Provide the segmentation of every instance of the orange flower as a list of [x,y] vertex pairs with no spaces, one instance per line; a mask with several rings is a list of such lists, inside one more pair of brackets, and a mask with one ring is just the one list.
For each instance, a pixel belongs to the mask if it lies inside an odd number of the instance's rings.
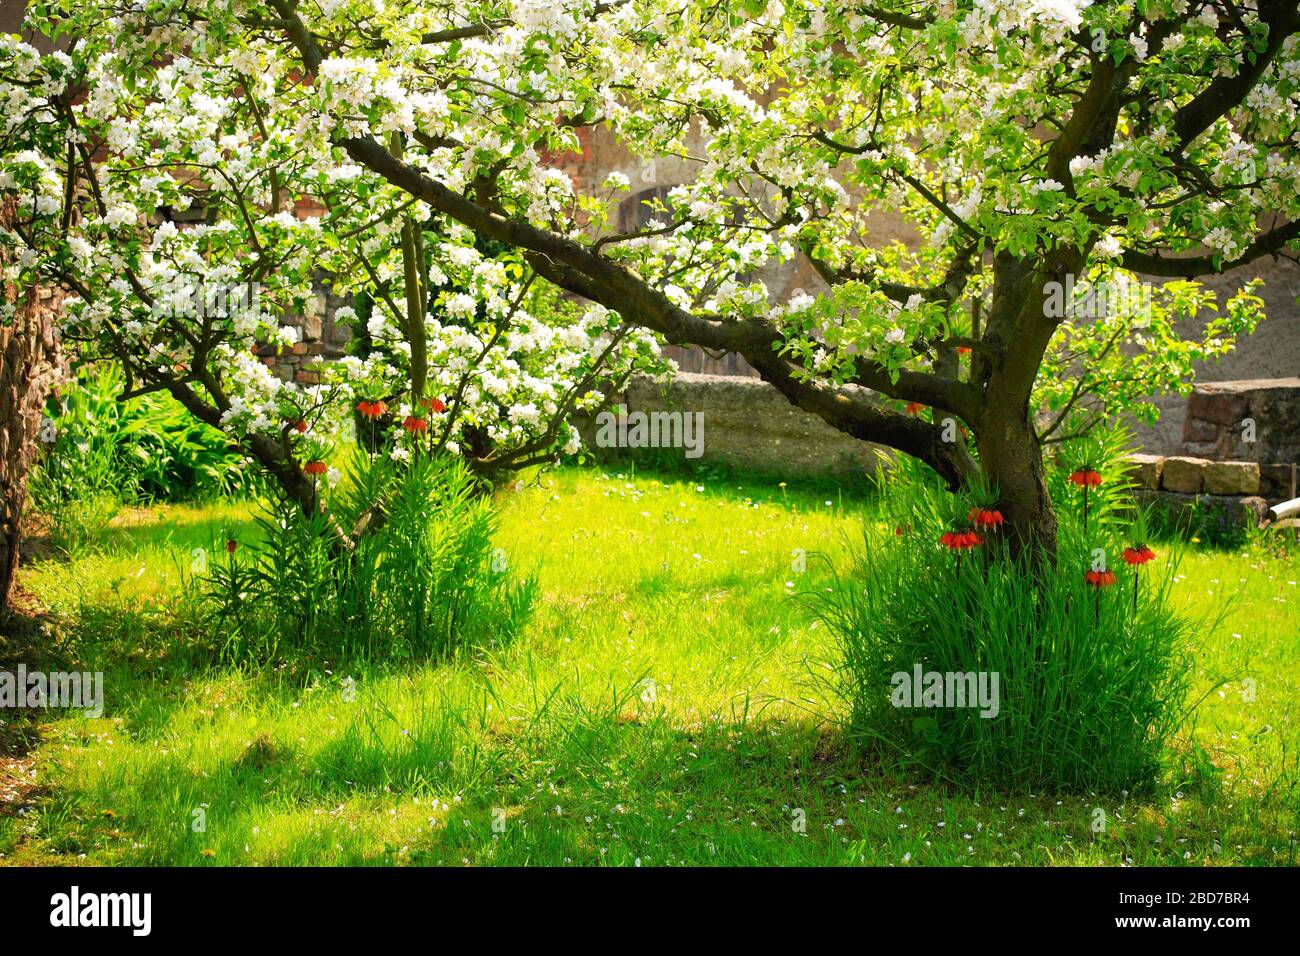
[[237,542],[233,539],[228,539],[226,543],[226,551],[231,554],[235,552],[237,548]]
[[371,419],[379,418],[387,412],[388,408],[387,404],[382,401],[360,401],[357,406],[358,411],[364,416]]
[[308,423],[304,420],[300,419],[293,424],[293,429],[300,433],[305,433],[308,428]]
[[910,415],[917,415],[923,410],[925,406],[918,402],[913,401],[908,403],[906,406],[906,412]]
[[967,529],[962,531],[950,531],[943,534],[940,539],[941,544],[951,550],[956,551],[969,550],[982,543],[982,538],[973,530]]
[[1155,558],[1155,552],[1144,544],[1124,548],[1122,553],[1122,557],[1126,564],[1133,565],[1141,565]]
[[1099,473],[1087,466],[1072,473],[1067,477],[1070,482],[1083,487],[1094,487],[1098,486],[1102,483],[1102,479]]
[[957,346],[956,351],[958,355],[965,355],[971,353],[971,348],[968,346]]
[[425,419],[414,416],[407,416],[402,423],[402,427],[407,431],[411,433],[423,432],[427,431],[428,423]]
[[1116,584],[1116,577],[1113,571],[1107,570],[1098,571],[1090,570],[1084,574],[1085,582],[1093,587],[1098,589]]
[[307,474],[315,476],[327,473],[327,465],[321,460],[312,460],[303,465],[303,471]]
[[1004,518],[1000,511],[976,507],[969,512],[968,519],[977,527],[993,528],[1004,524]]
[[442,413],[447,407],[439,398],[426,398],[421,403],[424,407],[428,408],[435,413]]

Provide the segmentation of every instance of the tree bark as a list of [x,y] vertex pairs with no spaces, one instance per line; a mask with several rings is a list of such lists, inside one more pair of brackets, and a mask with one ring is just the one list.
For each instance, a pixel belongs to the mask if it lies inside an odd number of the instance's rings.
[[999,416],[995,414],[989,416],[985,427],[980,430],[977,440],[984,477],[999,491],[998,507],[1005,519],[1013,555],[1026,555],[1032,559],[1055,563],[1057,544],[1057,518],[1047,489],[1041,448],[1034,429],[1025,416]]
[[1057,551],[1057,520],[1046,485],[1041,444],[1030,413],[1030,400],[1043,356],[1060,320],[1050,317],[1044,303],[1049,281],[1063,282],[1068,274],[1078,274],[1084,262],[1084,253],[1063,247],[1038,260],[999,255],[994,261],[994,290],[985,339],[993,345],[998,360],[977,365],[976,378],[984,393],[976,430],[983,475],[999,494],[999,508],[1007,521],[1012,553],[1054,565]]
[[28,476],[39,450],[37,442],[45,400],[53,387],[62,379],[64,368],[55,325],[59,297],[53,290],[34,288],[24,290],[22,296],[11,286],[4,289],[5,301],[18,302],[11,325],[0,324],[0,611],[7,611],[13,590],[20,557],[21,523],[25,508]]

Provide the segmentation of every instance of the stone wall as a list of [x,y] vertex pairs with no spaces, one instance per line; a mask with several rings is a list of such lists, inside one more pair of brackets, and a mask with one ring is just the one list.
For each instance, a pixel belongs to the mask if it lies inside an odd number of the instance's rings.
[[[1287,260],[1270,261],[1266,259],[1221,276],[1206,278],[1205,284],[1219,293],[1220,305],[1251,277],[1258,275],[1265,280],[1259,294],[1264,299],[1267,317],[1253,334],[1239,340],[1235,349],[1216,363],[1201,363],[1196,366],[1197,385],[1296,376],[1300,368],[1300,265]],[[1135,429],[1140,447],[1153,454],[1178,454],[1186,451],[1182,437],[1188,404],[1184,396],[1170,395],[1152,399],[1151,403],[1161,409],[1161,419],[1153,426],[1138,425]],[[1185,323],[1181,330],[1187,336],[1197,334],[1199,323]]]
[[1182,431],[1181,451],[1190,455],[1221,460],[1241,460],[1269,464],[1292,464],[1300,461],[1300,378],[1289,378],[1228,381],[1198,385],[1187,402]]
[[1140,454],[1130,457],[1130,474],[1136,486],[1135,497],[1141,504],[1176,520],[1199,513],[1219,516],[1225,524],[1238,527],[1261,524],[1269,518],[1269,503],[1295,497],[1296,466],[1292,465],[1274,476],[1263,472],[1259,463],[1252,461],[1218,461],[1187,456],[1164,456]]
[[[874,472],[888,452],[878,446],[852,438],[826,424],[819,418],[792,405],[770,385],[751,377],[682,373],[665,385],[644,378],[632,381],[623,399],[626,412],[676,411],[686,413],[702,413],[703,451],[700,461],[764,472],[786,474],[827,474],[845,476]],[[586,446],[600,453],[595,441],[596,422],[587,420],[579,424]]]
[[291,348],[280,348],[274,345],[261,346],[258,353],[263,363],[273,368],[281,379],[307,385],[319,384],[320,376],[316,366],[323,360],[335,359],[343,356],[352,331],[349,325],[335,321],[335,312],[350,301],[322,290],[321,297],[322,307],[316,314],[305,316],[294,316],[282,321],[284,325],[295,327],[299,334],[299,341]]

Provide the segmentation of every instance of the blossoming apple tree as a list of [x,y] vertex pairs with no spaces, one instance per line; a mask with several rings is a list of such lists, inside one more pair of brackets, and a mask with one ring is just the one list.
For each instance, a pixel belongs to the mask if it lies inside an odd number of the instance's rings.
[[[171,23],[162,7],[116,16],[112,4],[32,5],[28,21],[39,33],[62,42],[59,51],[43,56],[16,36],[0,39],[0,97],[5,100],[0,185],[17,207],[3,240],[12,253],[10,277],[65,288],[63,335],[85,359],[108,357],[120,363],[129,379],[125,397],[165,389],[203,421],[227,432],[310,512],[331,473],[324,460],[351,416],[370,445],[398,459],[446,449],[488,473],[543,461],[578,444],[570,413],[605,403],[632,371],[661,369],[653,338],[598,303],[562,303],[516,250],[485,247],[477,234],[308,136],[284,91],[301,85],[293,64],[254,46],[206,41],[211,22]],[[282,381],[261,354],[295,346],[299,332],[284,319],[321,311],[322,284],[357,303],[336,309],[335,322],[354,322],[359,351],[321,367],[319,382]],[[302,202],[313,201],[323,214],[298,214]],[[126,34],[138,24],[138,45]],[[386,141],[400,152],[400,134]]]
[[[204,413],[282,449],[279,424],[300,407],[329,405],[328,388],[305,390],[295,406],[266,406],[265,394],[282,392],[246,353],[250,341],[280,334],[269,310],[218,336],[157,317],[146,296],[164,273],[225,267],[230,277],[256,277],[279,308],[302,308],[316,267],[375,291],[410,359],[350,367],[340,378],[419,406],[422,378],[443,363],[419,344],[443,334],[406,320],[436,300],[437,278],[420,279],[421,264],[467,282],[492,316],[508,313],[527,274],[603,308],[564,346],[584,355],[579,334],[637,327],[676,342],[738,352],[791,401],[846,432],[925,460],[951,484],[990,483],[1018,543],[1053,553],[1056,523],[1044,481],[1042,449],[1118,411],[1143,412],[1142,397],[1187,385],[1194,362],[1219,356],[1262,317],[1250,276],[1221,304],[1196,279],[1293,253],[1300,235],[1300,164],[1296,156],[1300,50],[1297,2],[962,0],[956,2],[525,0],[450,3],[403,0],[87,0],[36,4],[39,21],[69,38],[63,53],[41,59],[11,43],[3,89],[7,143],[2,185],[29,199],[31,221],[14,230],[29,265],[82,285],[73,333],[98,338],[149,386],[202,390]],[[625,234],[610,227],[610,206],[626,182],[616,177],[581,192],[557,166],[582,127],[600,125],[639,157],[682,156],[697,174],[658,203],[648,225]],[[820,282],[774,297],[760,267],[795,259],[811,262]],[[197,231],[152,223],[199,188],[218,211]],[[276,196],[318,195],[330,212],[318,223],[285,216]],[[471,235],[512,249],[515,274],[466,256]],[[437,249],[410,252],[433,222]]]

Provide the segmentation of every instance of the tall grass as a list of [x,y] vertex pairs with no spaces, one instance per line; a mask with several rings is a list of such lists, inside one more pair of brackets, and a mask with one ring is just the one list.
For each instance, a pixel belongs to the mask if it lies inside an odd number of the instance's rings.
[[[439,657],[463,649],[507,645],[528,617],[536,586],[531,577],[512,575],[507,555],[492,546],[495,516],[490,500],[476,492],[475,479],[458,458],[420,459],[406,467],[358,451],[345,484],[332,497],[328,514],[304,515],[297,505],[284,499],[270,505],[256,522],[262,534],[252,541],[232,541],[229,553],[217,542],[218,558],[200,584],[202,604],[225,640],[225,654],[232,659],[265,661],[319,654],[360,661]],[[365,518],[371,527],[349,547],[340,546],[336,529],[353,529]]]
[[[1192,668],[1186,646],[1197,625],[1174,611],[1169,595],[1179,566],[1176,554],[1144,566],[1128,566],[1119,557],[1134,532],[1123,503],[1117,459],[1091,462],[1108,480],[1091,491],[1087,528],[1062,476],[1055,477],[1061,529],[1056,566],[1030,565],[1028,558],[1012,559],[1001,531],[984,532],[981,545],[965,552],[948,550],[937,543],[972,508],[989,504],[991,491],[953,498],[913,472],[895,475],[886,485],[887,524],[865,526],[861,541],[853,548],[852,565],[829,589],[806,596],[838,644],[837,688],[847,699],[850,731],[859,740],[936,775],[983,786],[1110,792],[1147,788],[1157,780],[1171,739],[1184,719]],[[999,675],[996,714],[951,697],[923,702],[895,693],[895,675],[905,675],[910,688],[917,666],[923,673]],[[1100,567],[1114,574],[1114,583],[1095,586],[1084,575]]]
[[[1041,787],[1116,792],[1154,783],[1166,745],[1181,722],[1190,671],[1184,647],[1192,627],[1170,609],[1168,599],[1176,565],[1172,561],[1150,574],[1136,611],[1123,590],[1094,591],[1072,570],[1041,573],[1022,562],[936,553],[930,541],[872,531],[866,532],[852,571],[815,599],[820,616],[838,641],[840,689],[848,699],[851,732],[936,774],[1009,789]],[[984,717],[978,707],[894,707],[892,675],[902,672],[910,683],[916,665],[924,672],[998,674],[998,699],[996,716]]]
[[[194,418],[179,402],[160,391],[121,400],[126,385],[121,370],[112,363],[98,363],[81,367],[74,379],[47,408],[55,440],[44,465],[48,480],[64,497],[74,497],[86,481],[108,476],[122,501],[210,501],[219,497],[245,494],[260,487],[247,462],[223,433]],[[98,463],[87,475],[87,458]]]

